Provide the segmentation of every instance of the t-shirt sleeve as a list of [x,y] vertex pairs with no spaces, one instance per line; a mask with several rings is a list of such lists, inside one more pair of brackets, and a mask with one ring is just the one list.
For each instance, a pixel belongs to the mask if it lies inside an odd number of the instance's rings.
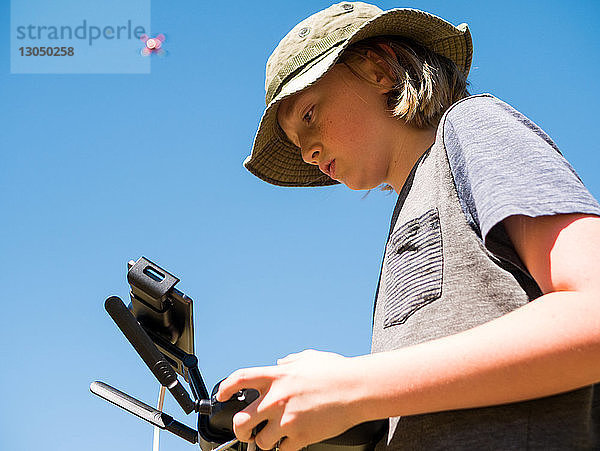
[[[468,97],[454,105],[445,116],[443,134],[445,146],[461,206],[470,224],[477,230],[486,246],[498,254],[506,253],[507,235],[500,222],[512,215],[525,215],[533,217],[558,214],[581,213],[600,215],[600,206],[548,135],[529,119],[509,105],[490,95]],[[500,255],[511,260],[515,260],[513,255]]]

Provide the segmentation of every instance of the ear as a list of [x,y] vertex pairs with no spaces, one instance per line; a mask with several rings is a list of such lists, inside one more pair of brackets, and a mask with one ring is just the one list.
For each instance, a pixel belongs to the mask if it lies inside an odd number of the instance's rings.
[[[383,93],[386,93],[394,87],[393,76],[393,71],[387,62],[377,54],[369,49],[363,62],[363,67],[364,73],[370,81],[379,85],[384,90]],[[383,50],[390,53],[395,56],[391,48],[387,45],[388,49]]]

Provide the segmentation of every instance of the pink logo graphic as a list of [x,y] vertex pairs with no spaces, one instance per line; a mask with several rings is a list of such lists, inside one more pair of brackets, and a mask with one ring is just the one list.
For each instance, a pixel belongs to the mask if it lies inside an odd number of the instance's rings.
[[152,54],[162,55],[166,52],[162,48],[162,44],[165,40],[165,36],[161,33],[154,37],[150,37],[144,33],[140,38],[145,45],[141,52],[142,56],[148,56]]

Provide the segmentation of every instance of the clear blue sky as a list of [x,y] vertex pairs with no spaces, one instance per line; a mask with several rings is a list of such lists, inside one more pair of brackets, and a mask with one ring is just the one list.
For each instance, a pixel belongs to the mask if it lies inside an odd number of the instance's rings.
[[[150,74],[64,75],[10,73],[10,3],[0,2],[2,41],[0,48],[0,210],[0,284],[2,288],[1,369],[0,450],[150,450],[152,427],[89,394],[89,383],[98,378],[154,405],[158,386],[102,308],[105,297],[112,294],[127,297],[126,262],[144,254],[183,279],[178,287],[195,299],[196,347],[205,381],[210,387],[237,367],[269,364],[289,353],[312,347],[354,356],[369,352],[372,304],[385,239],[395,197],[375,190],[368,195],[341,187],[287,190],[262,183],[240,166],[249,149],[264,105],[264,63],[278,41],[298,21],[331,3],[319,1],[287,2],[152,1],[151,32],[166,33],[168,56],[152,59]],[[472,93],[491,92],[529,116],[552,136],[594,195],[600,197],[600,151],[597,138],[597,113],[600,102],[600,41],[597,37],[599,2],[516,1],[437,1],[378,2],[383,9],[405,5],[431,11],[454,23],[469,22],[476,49],[470,79]],[[193,446],[162,433],[162,450],[190,450]],[[165,411],[193,426],[193,421],[168,397]]]

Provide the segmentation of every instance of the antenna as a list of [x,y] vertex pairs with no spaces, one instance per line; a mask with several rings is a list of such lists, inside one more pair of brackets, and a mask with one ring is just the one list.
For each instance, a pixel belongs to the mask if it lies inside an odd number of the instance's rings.
[[196,409],[196,404],[190,397],[188,393],[178,380],[177,375],[174,370],[157,348],[148,335],[139,324],[120,298],[116,296],[110,296],[105,303],[105,309],[154,375],[161,385],[166,386],[187,415]]
[[197,431],[174,419],[170,416],[128,395],[109,385],[99,381],[91,382],[90,391],[94,394],[111,403],[159,428],[169,431],[193,444],[198,443]]

